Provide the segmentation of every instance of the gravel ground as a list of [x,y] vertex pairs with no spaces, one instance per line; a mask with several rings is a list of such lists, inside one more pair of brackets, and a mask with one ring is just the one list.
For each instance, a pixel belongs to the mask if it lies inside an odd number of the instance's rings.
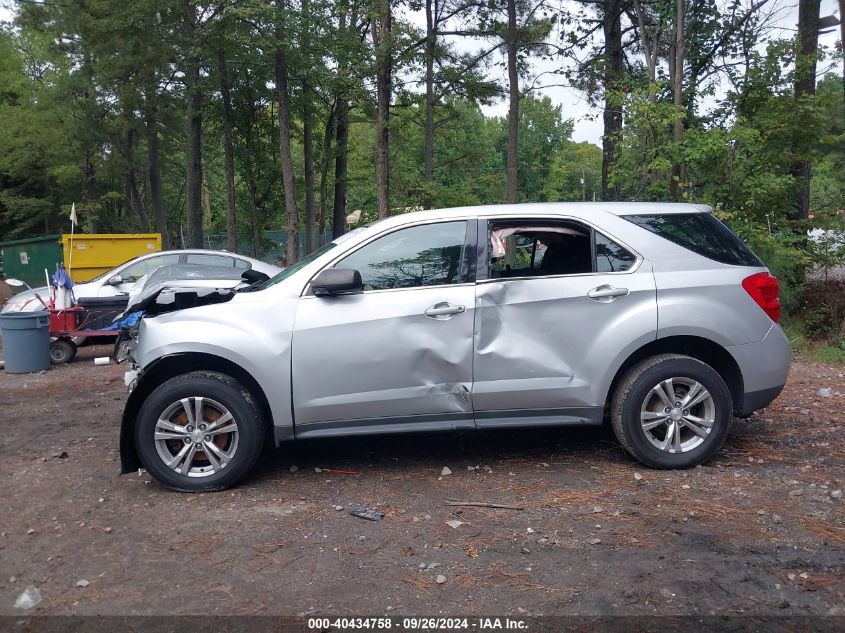
[[[844,396],[817,396],[819,387],[845,393],[845,367],[796,363],[784,394],[769,408],[747,421],[737,421],[721,454],[708,465],[684,472],[651,471],[627,458],[607,430],[538,430],[312,441],[267,451],[254,477],[233,491],[192,496],[165,491],[145,474],[118,476],[118,426],[125,395],[121,366],[93,366],[93,356],[108,354],[108,347],[83,347],[75,362],[34,376],[0,374],[0,478],[4,483],[0,555],[0,614],[23,613],[12,605],[28,584],[38,587],[44,599],[30,614],[284,614],[414,614],[613,615],[692,614],[845,615],[845,510],[838,490],[845,489]],[[358,506],[379,508],[385,518],[373,523],[348,514]],[[447,505],[447,499],[498,503],[520,509]]]

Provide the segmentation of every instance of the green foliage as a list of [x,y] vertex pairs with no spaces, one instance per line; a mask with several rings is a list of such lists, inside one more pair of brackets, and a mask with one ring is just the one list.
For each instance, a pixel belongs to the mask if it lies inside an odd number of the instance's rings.
[[732,220],[728,217],[723,217],[731,227],[751,248],[779,280],[781,305],[785,314],[796,314],[801,307],[802,296],[806,270],[812,261],[805,248],[806,240],[788,231],[771,235],[765,230],[757,227],[749,220]]

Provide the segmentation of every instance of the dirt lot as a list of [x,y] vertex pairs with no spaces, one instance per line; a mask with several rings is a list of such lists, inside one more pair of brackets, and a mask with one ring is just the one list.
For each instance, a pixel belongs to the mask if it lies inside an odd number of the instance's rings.
[[[562,614],[845,614],[845,502],[831,492],[845,488],[845,449],[842,442],[845,396],[818,397],[821,386],[845,393],[845,367],[796,364],[786,391],[770,409],[735,425],[722,454],[709,465],[685,472],[652,472],[626,458],[607,430],[526,431],[309,442],[270,451],[249,483],[226,493],[187,495],[164,491],[146,475],[118,476],[118,425],[125,394],[121,366],[93,366],[93,356],[108,354],[108,348],[83,348],[75,362],[32,377],[0,374],[0,480],[4,485],[0,545],[0,614],[22,613],[11,605],[28,584],[38,586],[44,598],[33,614]],[[375,505],[386,517],[373,523],[349,515],[349,508]],[[494,502],[522,510],[449,506],[446,499]]]

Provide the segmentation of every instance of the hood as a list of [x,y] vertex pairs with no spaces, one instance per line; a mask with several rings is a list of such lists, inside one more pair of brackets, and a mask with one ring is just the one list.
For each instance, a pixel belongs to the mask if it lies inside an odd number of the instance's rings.
[[235,290],[269,277],[254,270],[204,266],[175,265],[161,267],[138,281],[130,293],[126,311],[117,318],[143,310],[146,317],[167,312],[227,301],[234,296]]

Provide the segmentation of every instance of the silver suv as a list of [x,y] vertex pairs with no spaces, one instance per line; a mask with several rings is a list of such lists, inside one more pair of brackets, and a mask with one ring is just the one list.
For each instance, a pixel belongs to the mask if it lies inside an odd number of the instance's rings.
[[296,439],[382,433],[601,424],[608,420],[624,449],[651,468],[687,468],[704,462],[720,449],[733,415],[746,416],[770,403],[780,393],[789,371],[790,347],[778,323],[778,283],[761,261],[703,205],[640,203],[549,203],[448,209],[399,215],[344,235],[268,281],[242,291],[182,292],[147,302],[126,379],[131,390],[122,421],[121,452],[124,473],[143,466],[162,484],[183,491],[223,489],[246,477],[269,436],[277,445]]

